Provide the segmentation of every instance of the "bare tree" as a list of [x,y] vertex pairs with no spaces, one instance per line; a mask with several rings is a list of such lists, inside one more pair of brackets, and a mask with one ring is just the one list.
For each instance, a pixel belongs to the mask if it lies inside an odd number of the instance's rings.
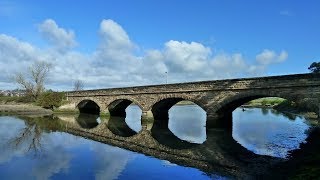
[[44,84],[48,75],[49,72],[52,66],[50,63],[43,61],[37,61],[31,66],[30,66],[27,74],[17,73],[14,79],[22,88],[26,90],[27,95],[28,95],[32,96],[35,100],[44,90]]
[[79,80],[76,80],[73,85],[75,87],[73,88],[74,90],[75,91],[83,90],[84,86],[84,85],[83,81]]

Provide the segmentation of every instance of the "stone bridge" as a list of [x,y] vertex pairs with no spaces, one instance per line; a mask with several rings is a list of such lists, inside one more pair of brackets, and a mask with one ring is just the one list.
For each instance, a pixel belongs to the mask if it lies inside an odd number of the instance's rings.
[[307,107],[319,115],[320,93],[320,74],[297,74],[290,75],[250,78],[208,81],[184,83],[134,87],[75,91],[66,92],[67,97],[74,107],[79,109],[80,112],[97,114],[100,112],[105,112],[109,111],[111,116],[116,116],[125,117],[126,114],[125,109],[132,103],[138,105],[142,111],[142,127],[146,129],[144,119],[147,119],[147,112],[151,111],[154,118],[154,124],[160,127],[168,127],[168,112],[171,107],[180,101],[185,100],[192,101],[206,111],[207,117],[206,128],[223,127],[232,127],[232,112],[241,105],[254,99],[265,97],[280,97],[296,103],[301,106]]

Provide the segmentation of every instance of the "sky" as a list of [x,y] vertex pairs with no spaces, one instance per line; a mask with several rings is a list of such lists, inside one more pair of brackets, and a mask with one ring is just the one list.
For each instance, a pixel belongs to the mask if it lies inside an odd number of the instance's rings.
[[320,2],[315,0],[305,1],[277,0],[245,0],[241,1],[229,0],[220,1],[216,0],[199,0],[195,1],[175,0],[94,0],[90,1],[78,0],[65,1],[0,0],[0,89],[14,89],[19,87],[13,80],[14,75],[18,73],[25,73],[27,78],[28,67],[37,62],[44,61],[52,64],[46,84],[46,89],[61,90],[72,90],[74,81],[82,80],[85,89],[121,87],[173,83],[209,80],[252,77],[304,73],[308,73],[308,66],[315,61],[320,61]]

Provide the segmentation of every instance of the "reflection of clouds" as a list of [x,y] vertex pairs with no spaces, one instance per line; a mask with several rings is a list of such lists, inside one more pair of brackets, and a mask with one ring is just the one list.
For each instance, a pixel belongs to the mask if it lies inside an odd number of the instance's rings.
[[139,106],[135,105],[131,105],[127,107],[126,110],[125,109],[127,115],[125,119],[126,122],[129,127],[136,132],[139,132],[142,128],[141,123],[141,119],[142,111]]
[[[15,149],[14,146],[10,145],[9,141],[14,138],[15,138],[18,132],[25,126],[23,121],[17,120],[16,118],[3,116],[4,117],[0,117],[0,147],[1,151],[0,156],[0,165],[9,161],[14,157],[18,156],[22,156],[25,152],[26,151],[22,150],[26,148]],[[24,147],[27,144],[23,144]]]
[[[94,165],[93,169],[95,173],[95,179],[114,179],[118,177],[125,168],[127,163],[132,157],[132,153],[128,151],[97,142],[64,133],[51,133],[45,135],[46,137],[42,140],[47,143],[45,146],[47,149],[45,156],[46,158],[41,160],[40,162],[37,162],[32,172],[37,179],[48,179],[54,174],[71,171],[70,174],[75,173],[80,173],[72,170],[73,166],[78,166],[78,164],[70,164],[71,160],[75,162],[83,158],[82,155],[85,154],[94,154]],[[71,153],[75,151],[80,151],[84,153],[76,154]]]
[[[26,154],[8,146],[4,143],[3,139],[8,133],[10,137],[15,137],[18,133],[20,129],[24,127],[24,122],[14,118],[9,120],[9,118],[2,121],[0,116],[0,138],[3,138],[0,142],[1,147],[7,152],[6,161],[0,162],[0,175],[2,179],[86,179],[116,179],[121,178],[126,179],[133,178],[137,179],[145,178],[168,179],[174,177],[178,179],[184,179],[192,177],[192,179],[199,179],[199,177],[208,177],[198,170],[187,168],[173,164],[168,161],[163,161],[145,156],[115,147],[76,136],[61,132],[51,132],[49,133],[43,132],[41,138],[41,142],[43,149],[41,156],[31,156],[30,153]],[[0,157],[4,155],[0,152]],[[142,167],[145,171],[140,171]],[[8,128],[9,125],[13,128]]]
[[[41,158],[36,160],[37,161],[34,165],[32,169],[32,175],[38,179],[49,179],[52,175],[63,171],[65,172],[68,170],[70,162],[72,158],[72,155],[68,152],[66,150],[61,144],[57,145],[57,144],[52,145],[54,146],[48,147],[45,153],[46,154],[43,154]],[[52,136],[48,136],[48,138],[52,138]]]
[[[29,139],[25,139],[25,142],[22,142],[17,148],[9,143],[11,139],[17,138],[16,137],[25,126],[23,121],[13,117],[0,117],[0,135],[1,139],[0,144],[1,149],[0,158],[0,164],[15,164],[15,168],[19,169],[19,172],[25,171],[26,163],[32,165],[31,175],[29,172],[13,174],[8,177],[12,178],[13,177],[17,179],[33,178],[40,179],[46,179],[50,178],[53,174],[61,172],[63,170],[67,170],[72,156],[71,154],[67,152],[65,148],[69,146],[75,145],[75,143],[70,143],[71,141],[76,142],[74,136],[64,136],[58,135],[62,133],[51,133],[50,134],[43,133],[41,139],[41,143],[44,149],[39,156],[31,156],[32,152],[26,152],[25,149],[28,149],[29,144]],[[68,143],[62,143],[64,142],[70,142]]]
[[201,143],[205,141],[206,139],[206,131],[205,127],[206,119],[206,114],[204,110],[200,107],[196,105],[177,105],[172,107],[169,111],[169,129],[178,137],[184,140],[191,142]]
[[276,157],[285,157],[289,151],[298,148],[300,143],[304,141],[307,137],[304,132],[310,127],[306,124],[305,124],[303,119],[299,118],[295,121],[291,121],[286,117],[280,114],[273,114],[271,110],[267,115],[262,114],[259,109],[253,109],[249,112],[243,112],[238,108],[233,114],[233,136],[235,140],[248,149],[258,154],[275,156]]
[[110,146],[103,144],[98,143],[94,142],[90,147],[95,155],[95,161],[96,163],[94,168],[96,169],[95,179],[117,179],[117,178],[125,168],[127,164],[134,156],[131,155],[134,153],[119,148]]
[[177,164],[172,163],[169,161],[165,160],[161,160],[162,164],[165,166],[177,166]]
[[[24,150],[28,143],[22,143],[18,148],[14,148],[14,146],[8,146],[8,140],[16,137],[19,133],[21,129],[25,127],[24,122],[18,119],[11,117],[0,117],[0,146],[2,150],[0,154],[0,164],[7,164],[3,167],[8,168],[12,165],[23,173],[12,174],[12,170],[5,175],[9,178],[24,179],[26,178],[31,179],[49,179],[56,174],[60,174],[71,175],[78,172],[71,170],[79,164],[73,164],[70,162],[81,160],[83,154],[73,153],[79,151],[87,154],[94,153],[94,158],[95,167],[94,167],[96,179],[114,179],[118,177],[125,168],[130,159],[134,157],[131,152],[79,137],[60,132],[42,133],[41,142],[43,150],[39,156],[31,156],[32,152],[28,153]],[[26,169],[26,164],[30,164],[30,169]]]

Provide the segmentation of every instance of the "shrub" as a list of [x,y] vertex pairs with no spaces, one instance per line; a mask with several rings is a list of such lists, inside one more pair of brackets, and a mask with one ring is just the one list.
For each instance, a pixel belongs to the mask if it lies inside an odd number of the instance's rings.
[[29,95],[24,95],[26,96],[17,97],[17,99],[15,101],[19,103],[31,103],[35,102],[34,97]]
[[45,92],[41,94],[37,100],[37,105],[38,105],[44,108],[50,109],[54,110],[53,109],[58,107],[61,106],[63,98],[64,99],[65,96],[64,93],[60,92]]

